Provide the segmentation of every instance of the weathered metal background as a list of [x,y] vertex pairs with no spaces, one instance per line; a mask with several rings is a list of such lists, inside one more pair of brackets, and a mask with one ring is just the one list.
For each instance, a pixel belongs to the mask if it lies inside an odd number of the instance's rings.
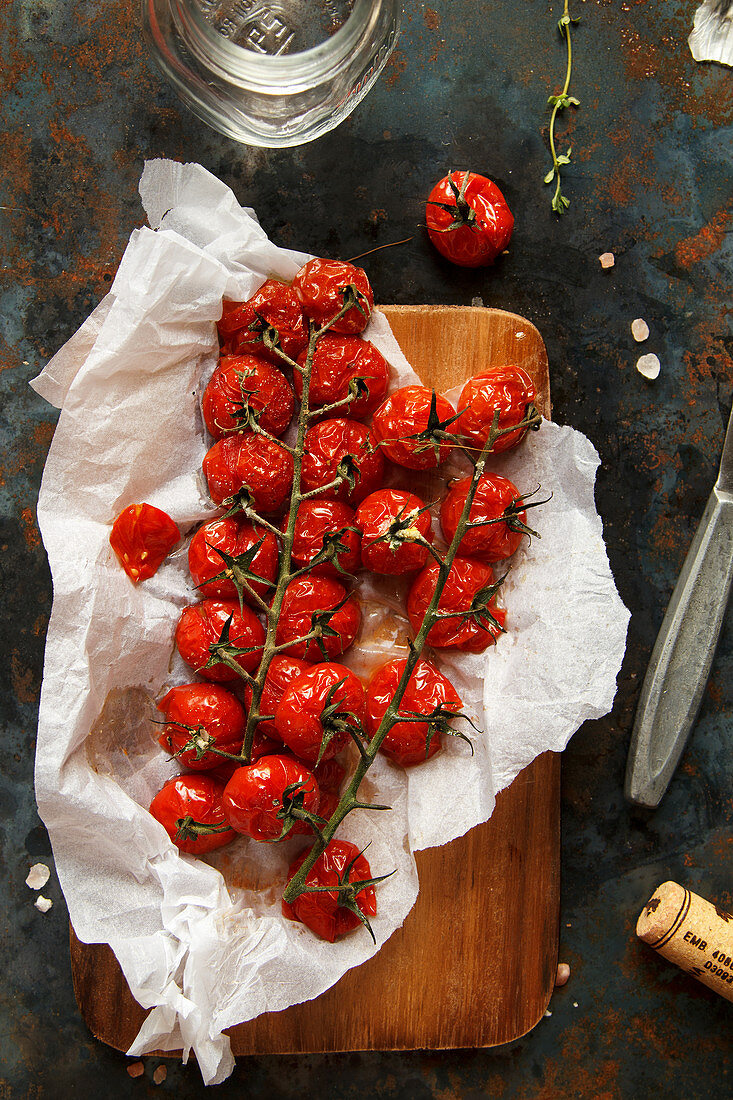
[[[260,1059],[242,1064],[216,1095],[421,1098],[696,1097],[733,1092],[727,1036],[731,1007],[635,943],[632,926],[656,884],[670,876],[731,908],[733,623],[729,615],[698,727],[663,806],[655,815],[634,814],[621,798],[624,764],[635,702],[656,631],[714,477],[733,388],[731,302],[733,249],[733,70],[693,62],[686,44],[697,0],[576,0],[574,91],[583,106],[561,126],[574,150],[565,190],[573,203],[566,218],[553,217],[549,206],[546,97],[560,86],[565,56],[555,28],[561,0],[460,0],[428,6],[407,0],[404,34],[384,76],[354,116],[336,132],[302,149],[274,153],[244,149],[213,133],[179,107],[144,55],[135,4],[127,0],[7,0],[0,4],[2,286],[0,290],[0,522],[2,741],[0,776],[3,980],[0,984],[0,1097],[133,1096],[151,1092],[153,1059],[141,1081],[128,1078],[125,1058],[93,1041],[78,1015],[70,983],[66,912],[54,875],[46,892],[55,902],[49,915],[38,914],[24,881],[30,862],[51,859],[47,836],[35,813],[32,780],[36,717],[51,586],[33,509],[55,417],[26,385],[105,293],[131,230],[143,220],[136,187],[145,157],[195,158],[230,184],[279,244],[345,257],[413,234],[412,242],[364,261],[381,301],[470,303],[474,300],[523,313],[542,330],[550,354],[555,418],[587,433],[603,458],[596,494],[620,595],[634,613],[614,713],[581,729],[564,757],[562,957],[572,963],[571,981],[552,998],[552,1016],[511,1047],[493,1051]],[[498,181],[517,217],[511,253],[492,271],[467,272],[443,263],[422,235],[423,198],[448,167],[473,167]],[[184,1100],[203,1092],[196,1068],[171,1064],[161,1089]],[[647,383],[633,368],[640,350],[656,351],[663,366],[657,382]],[[634,344],[629,325],[644,316],[652,332],[644,349]],[[597,255],[615,251],[616,267],[603,272]]]

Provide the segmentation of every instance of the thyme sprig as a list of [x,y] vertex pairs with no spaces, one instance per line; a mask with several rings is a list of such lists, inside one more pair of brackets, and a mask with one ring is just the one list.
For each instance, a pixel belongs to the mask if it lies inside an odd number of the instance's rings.
[[544,179],[544,184],[551,184],[555,179],[556,185],[552,200],[552,210],[558,214],[564,214],[571,202],[562,192],[562,167],[570,163],[572,149],[569,146],[566,153],[558,154],[556,146],[555,127],[558,114],[567,107],[580,107],[580,101],[569,93],[572,71],[572,51],[571,26],[581,21],[569,14],[569,0],[564,0],[564,9],[563,14],[557,25],[560,34],[566,42],[567,58],[565,79],[562,92],[548,97],[548,105],[552,107],[549,130],[549,141],[553,164]]

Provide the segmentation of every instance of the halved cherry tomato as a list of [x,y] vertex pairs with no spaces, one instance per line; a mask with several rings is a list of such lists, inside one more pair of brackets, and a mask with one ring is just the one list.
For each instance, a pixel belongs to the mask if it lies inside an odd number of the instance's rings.
[[180,539],[180,532],[176,524],[164,511],[146,503],[129,505],[114,520],[109,541],[128,577],[135,583],[153,576],[169,553]]
[[295,755],[312,764],[335,757],[351,739],[350,728],[359,736],[363,727],[365,702],[364,689],[359,679],[351,670],[337,663],[323,663],[317,665],[290,683],[284,693],[275,713],[275,726],[277,733]]
[[[260,757],[256,762],[237,769],[227,784],[222,797],[222,806],[226,819],[233,829],[259,841],[274,841],[294,831],[306,831],[294,828],[296,821],[288,820],[287,813],[291,803],[313,814],[318,812],[320,797],[318,785],[312,773],[305,765],[288,755],[280,754]],[[297,825],[305,825],[303,821],[297,821]]]
[[298,297],[291,285],[268,279],[251,299],[244,303],[223,302],[223,316],[218,324],[219,334],[223,339],[224,347],[237,354],[253,351],[277,364],[283,361],[276,351],[268,349],[263,342],[263,330],[271,326],[277,331],[282,349],[289,358],[295,359],[308,342],[308,332]]
[[[354,510],[340,501],[305,500],[299,506],[296,519],[292,552],[292,563],[299,568],[311,563],[324,548],[332,547],[336,555],[330,559],[321,561],[310,570],[310,574],[336,577],[341,575],[335,563],[346,573],[353,574],[358,570],[361,563],[360,554],[361,539],[358,531],[354,529]],[[281,530],[286,531],[288,521],[286,517],[281,524]],[[345,548],[338,552],[339,543]]]
[[232,682],[239,679],[238,673],[226,664],[220,661],[207,668],[205,667],[211,655],[210,647],[220,641],[222,633],[229,619],[228,639],[231,644],[249,651],[233,658],[243,669],[251,673],[255,671],[261,659],[265,633],[263,626],[252,610],[246,604],[241,610],[237,601],[206,599],[183,609],[175,634],[175,640],[181,656],[186,663],[207,680],[218,682]]
[[[308,430],[305,437],[305,451],[302,462],[301,483],[304,492],[324,489],[323,498],[344,501],[355,506],[382,483],[384,468],[384,459],[371,432],[364,424],[348,419],[338,418],[321,421]],[[339,485],[331,485],[340,475],[343,479]]]
[[[449,680],[429,661],[419,660],[411,674],[397,713],[402,716],[414,719],[416,715],[431,715],[439,708],[457,713],[461,710],[462,700]],[[380,745],[380,752],[405,767],[421,763],[438,753],[442,746],[441,726],[448,716],[430,721],[398,721],[391,728]],[[366,726],[370,738],[374,736],[394,696],[407,662],[406,659],[395,659],[376,670],[367,688],[366,699]]]
[[150,803],[150,812],[163,826],[175,844],[181,851],[197,855],[203,854],[228,844],[236,838],[236,832],[229,827],[222,808],[223,785],[211,776],[199,773],[176,776],[166,782]]
[[[522,498],[516,486],[506,478],[496,474],[484,474],[479,478],[476,491],[469,515],[469,522],[483,524],[483,526],[469,527],[459,543],[458,553],[464,557],[474,557],[491,563],[506,559],[515,553],[528,529],[526,525],[526,512],[521,507]],[[452,542],[466,502],[472,479],[467,477],[452,484],[442,503],[440,515],[442,531],[448,542]]]
[[[506,617],[506,610],[496,607],[496,598],[490,591],[496,580],[490,565],[470,558],[455,558],[448,575],[438,606],[439,612],[450,613],[452,617],[436,621],[427,634],[427,643],[435,647],[448,647],[471,652],[481,652],[497,640]],[[416,634],[419,630],[436,588],[439,574],[438,562],[433,561],[417,576],[408,594],[407,607],[408,618]]]
[[[339,413],[355,420],[365,420],[378,406],[386,394],[389,378],[389,368],[386,360],[373,344],[357,336],[326,334],[319,339],[314,353],[309,391],[309,405],[312,410],[347,399],[352,382],[356,394],[350,402],[342,407]],[[298,397],[302,398],[303,380],[299,371],[294,373],[294,385]],[[298,360],[301,365],[305,365],[306,355],[303,351]]]
[[270,363],[251,355],[241,355],[232,357],[223,357],[206,387],[202,399],[202,412],[209,433],[217,440],[230,433],[254,429],[253,420],[265,431],[274,436],[283,435],[291,421],[294,409],[294,395],[283,373]]
[[[259,714],[270,717],[258,721],[257,734],[280,741],[274,726],[274,715],[284,692],[290,683],[312,667],[308,662],[283,654],[276,654],[271,660],[267,670],[259,705]],[[245,684],[244,699],[249,710],[252,706],[252,690],[250,684]]]
[[[354,596],[350,596],[344,586],[332,578],[302,576],[291,581],[285,592],[276,631],[277,645],[288,645],[287,653],[310,661],[334,660],[339,658],[355,640],[361,621],[360,605]],[[316,629],[318,636],[305,641],[296,641]]]
[[[158,702],[157,707],[165,717],[166,724],[158,742],[169,753],[176,756],[184,767],[199,771],[208,771],[221,765],[225,758],[205,749],[208,743],[218,750],[234,755],[241,753],[246,723],[246,714],[239,700],[223,687],[212,683],[193,683],[174,687]],[[198,741],[195,748],[184,749],[193,740]]]
[[355,521],[362,534],[362,564],[372,572],[390,575],[399,575],[421,569],[425,564],[429,551],[416,537],[432,542],[431,519],[423,501],[414,494],[398,489],[381,489],[371,494],[360,504],[356,514]]
[[442,431],[453,432],[452,420],[456,413],[447,399],[422,386],[408,386],[397,390],[388,396],[375,413],[373,419],[373,430],[381,450],[392,462],[410,469],[425,470],[434,468],[447,459],[453,446],[451,442],[442,438]]
[[209,450],[203,460],[203,469],[212,499],[218,505],[244,488],[248,491],[255,509],[261,513],[276,513],[281,509],[290,495],[294,470],[293,456],[283,447],[261,435],[249,432],[225,437],[217,441]]
[[[322,939],[332,943],[340,936],[359,926],[361,920],[354,912],[339,903],[339,884],[346,881],[354,883],[370,880],[372,875],[369,863],[354,844],[343,840],[332,840],[317,860],[305,880],[306,886],[334,886],[333,890],[302,894],[291,904],[282,902],[282,911],[285,918],[303,923]],[[377,913],[376,894],[373,886],[367,886],[356,893],[356,904],[365,916],[372,917]],[[288,879],[292,878],[308,855],[307,851],[300,854],[291,865],[288,872]]]
[[[531,412],[536,396],[536,392],[533,380],[523,368],[510,364],[493,368],[470,379],[462,390],[458,404],[459,416],[453,429],[480,450],[485,445],[497,410],[499,414],[497,428],[510,429],[525,419]],[[499,453],[517,446],[525,436],[527,429],[522,428],[497,437],[492,448],[492,453]]]
[[294,279],[293,286],[306,316],[321,326],[336,316],[349,299],[354,301],[353,306],[329,330],[335,333],[356,334],[364,330],[369,321],[374,304],[373,292],[365,271],[346,261],[316,258],[309,261],[299,270]]
[[501,191],[491,180],[474,172],[464,172],[449,173],[431,190],[426,207],[426,219],[429,238],[438,251],[453,263],[467,267],[489,266],[508,247],[515,221]]
[[[251,589],[261,597],[268,597],[277,578],[279,555],[277,540],[271,532],[250,522],[240,515],[213,519],[202,526],[193,537],[189,546],[188,559],[189,569],[193,580],[203,596],[225,599],[240,599],[237,587],[231,578],[236,571],[223,555],[239,559],[238,566]],[[242,592],[244,600],[251,604],[255,602],[247,587],[243,583]],[[247,573],[261,577],[262,581],[253,580]],[[252,550],[259,543],[259,547],[252,556]]]

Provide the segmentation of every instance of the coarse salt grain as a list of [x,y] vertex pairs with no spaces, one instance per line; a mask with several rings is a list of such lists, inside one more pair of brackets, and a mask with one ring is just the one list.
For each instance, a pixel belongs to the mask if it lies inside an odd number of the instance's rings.
[[649,327],[643,318],[635,318],[631,324],[631,330],[633,338],[637,342],[643,342],[649,337]]
[[659,376],[660,370],[660,361],[657,355],[653,353],[649,353],[641,356],[636,363],[636,369],[642,376],[650,380],[654,380]]
[[40,890],[45,886],[50,877],[50,870],[48,866],[42,863],[37,863],[31,866],[29,873],[25,881],[27,886],[33,890]]
[[51,899],[47,898],[40,894],[35,900],[34,905],[40,912],[45,913],[51,909],[53,903]]
[[559,963],[557,967],[555,986],[560,987],[564,986],[569,980],[571,969],[569,963]]
[[136,1062],[127,1066],[127,1073],[132,1078],[137,1078],[143,1075],[144,1071],[144,1064],[141,1062]]
[[158,1065],[153,1073],[153,1081],[157,1086],[165,1081],[167,1074],[167,1069],[165,1065]]
[[607,269],[612,268],[615,264],[615,255],[611,252],[605,252],[599,256],[599,261],[603,269]]

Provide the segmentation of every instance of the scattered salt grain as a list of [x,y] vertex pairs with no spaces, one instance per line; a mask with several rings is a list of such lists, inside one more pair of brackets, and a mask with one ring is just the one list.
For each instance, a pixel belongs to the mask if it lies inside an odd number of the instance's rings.
[[631,327],[632,336],[636,342],[643,342],[649,337],[649,328],[646,322],[641,318],[632,320]]
[[39,895],[34,902],[35,907],[41,912],[44,913],[48,912],[51,908],[53,903],[51,899],[47,898],[42,895]]
[[573,1002],[573,1007],[577,1008],[579,1007],[578,1002]]
[[167,1074],[167,1069],[165,1065],[158,1065],[153,1073],[153,1080],[154,1084],[159,1085],[165,1081]]
[[599,261],[603,269],[607,269],[612,268],[615,264],[615,255],[611,252],[605,252],[599,256]]
[[570,977],[571,969],[569,963],[559,963],[557,967],[555,986],[560,987],[566,985]]
[[143,1075],[144,1071],[144,1064],[141,1062],[136,1062],[127,1066],[127,1073],[132,1078],[137,1078]]
[[544,1016],[547,1018],[552,1016],[552,1013],[549,1009],[545,1011]]
[[641,356],[636,363],[636,369],[642,376],[650,380],[654,380],[659,376],[660,370],[660,361],[657,355],[653,353],[649,353]]
[[50,877],[50,870],[48,866],[42,863],[37,863],[31,866],[29,873],[25,881],[27,886],[33,890],[40,890],[45,886]]

